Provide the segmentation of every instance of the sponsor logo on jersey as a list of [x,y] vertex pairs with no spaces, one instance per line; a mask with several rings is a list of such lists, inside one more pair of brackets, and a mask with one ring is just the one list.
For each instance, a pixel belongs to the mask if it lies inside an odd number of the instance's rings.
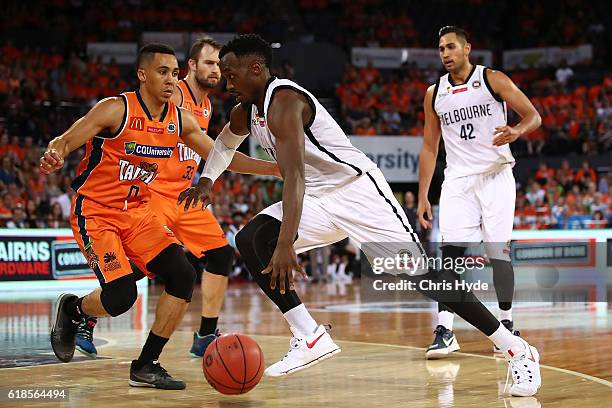
[[124,143],[125,149],[125,153],[129,155],[133,155],[142,157],[161,158],[167,158],[171,157],[173,151],[173,147],[155,146],[138,144],[137,142],[133,141]]
[[197,163],[199,163],[201,159],[201,157],[194,151],[183,143],[179,143],[177,144],[177,148],[179,155],[179,160],[180,162],[193,160]]
[[481,83],[480,80],[476,80],[472,83],[472,87],[475,89],[477,89],[481,87]]
[[256,116],[252,121],[252,125],[256,126],[258,125],[263,128],[264,127],[266,126],[265,118],[263,117]]
[[203,112],[204,117],[208,117],[210,113],[208,109],[206,107],[205,109],[204,107]]
[[85,253],[88,263],[88,265],[92,270],[96,268],[99,264],[99,258],[95,253],[93,249],[93,240],[92,240],[84,247]]
[[167,126],[167,130],[169,134],[172,134],[176,132],[177,126],[173,121],[170,121]]
[[105,265],[104,267],[104,271],[107,272],[113,271],[121,268],[121,264],[117,259],[115,252],[107,252],[103,257]]
[[194,110],[196,111],[193,111],[194,116],[202,117],[203,115],[204,114],[200,111],[198,110]]
[[462,86],[464,87],[454,89],[452,90],[452,94],[455,94],[465,92],[469,89],[468,88],[467,86]]
[[152,133],[159,134],[163,134],[165,129],[156,127],[151,126],[147,126],[147,132]]
[[141,131],[144,130],[144,117],[130,117],[129,122],[129,129]]
[[193,112],[193,106],[191,102],[187,101],[186,100],[183,104],[183,107],[188,110],[188,111]]
[[137,165],[125,160],[119,160],[119,181],[126,181],[139,180],[147,184],[153,181],[158,174],[158,164],[156,163],[141,162]]

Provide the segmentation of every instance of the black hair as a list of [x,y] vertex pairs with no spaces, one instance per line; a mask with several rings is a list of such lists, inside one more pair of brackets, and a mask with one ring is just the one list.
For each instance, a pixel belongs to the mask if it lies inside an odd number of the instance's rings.
[[173,48],[165,44],[159,43],[150,43],[141,47],[138,53],[136,65],[137,69],[141,68],[143,64],[149,62],[152,56],[156,53],[166,54],[176,56],[175,52]]
[[440,29],[438,34],[438,38],[440,38],[444,35],[445,35],[449,33],[455,33],[457,37],[461,39],[465,42],[468,42],[468,35],[466,31],[462,28],[461,28],[457,26],[451,25],[449,26],[445,26]]
[[257,34],[243,34],[235,37],[224,46],[222,48],[220,52],[220,58],[222,58],[229,53],[233,53],[238,57],[242,57],[248,55],[253,55],[260,56],[264,60],[267,67],[270,68],[272,65],[272,49],[269,43],[265,41],[262,37]]

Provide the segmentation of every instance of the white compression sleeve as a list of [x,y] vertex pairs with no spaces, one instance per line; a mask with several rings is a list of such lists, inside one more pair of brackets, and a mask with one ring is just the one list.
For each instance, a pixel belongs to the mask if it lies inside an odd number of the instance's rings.
[[227,168],[230,164],[237,148],[248,135],[236,135],[231,131],[229,122],[227,123],[215,141],[213,149],[210,151],[205,163],[204,169],[201,176],[208,178],[214,182]]

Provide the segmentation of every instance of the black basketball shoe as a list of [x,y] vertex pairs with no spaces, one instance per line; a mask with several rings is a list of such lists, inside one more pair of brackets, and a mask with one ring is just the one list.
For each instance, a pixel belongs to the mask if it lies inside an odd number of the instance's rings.
[[136,360],[133,359],[130,370],[130,374],[129,385],[135,387],[147,387],[171,390],[181,390],[186,388],[185,382],[179,379],[173,378],[159,363],[159,361],[155,360],[147,363],[141,368],[137,370],[135,368],[135,364]]
[[69,362],[73,357],[76,344],[76,335],[79,321],[75,321],[64,311],[64,304],[68,301],[78,297],[72,294],[65,293],[59,296],[56,306],[56,310],[54,323],[50,333],[50,339],[53,351],[59,360],[63,362]]

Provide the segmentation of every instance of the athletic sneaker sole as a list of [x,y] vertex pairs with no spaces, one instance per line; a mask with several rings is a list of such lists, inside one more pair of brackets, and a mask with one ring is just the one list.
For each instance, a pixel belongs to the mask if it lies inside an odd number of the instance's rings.
[[299,366],[278,374],[271,374],[264,372],[265,376],[275,378],[287,376],[303,370],[310,367],[315,365],[323,361],[328,359],[341,352],[341,348],[337,348],[327,353],[322,355],[316,359],[309,362],[303,365]]

